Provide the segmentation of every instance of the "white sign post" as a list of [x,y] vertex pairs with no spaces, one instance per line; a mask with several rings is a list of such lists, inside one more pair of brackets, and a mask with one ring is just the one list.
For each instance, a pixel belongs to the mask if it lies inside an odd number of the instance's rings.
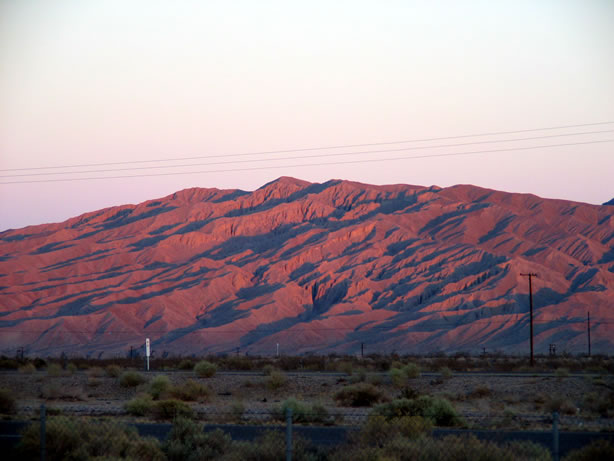
[[146,338],[146,344],[145,342],[146,351],[147,369],[147,371],[149,371],[149,367],[150,351],[150,342],[149,338]]

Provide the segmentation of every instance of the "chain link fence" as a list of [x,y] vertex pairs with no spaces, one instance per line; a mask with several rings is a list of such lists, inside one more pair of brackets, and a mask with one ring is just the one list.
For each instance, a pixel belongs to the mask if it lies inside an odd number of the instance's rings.
[[[34,421],[20,423],[12,439],[2,439],[2,452],[8,454],[6,459],[23,460],[76,460],[99,459],[166,460],[346,460],[350,461],[373,460],[497,460],[555,460],[614,459],[614,434],[563,432],[559,430],[561,422],[558,413],[539,418],[540,430],[520,430],[502,420],[481,416],[467,416],[455,421],[448,421],[447,427],[435,426],[428,418],[387,413],[342,411],[330,414],[315,406],[308,409],[290,405],[274,410],[245,410],[231,409],[187,416],[182,414],[167,415],[169,422],[161,423],[114,417],[102,418],[48,415],[44,404]],[[3,437],[8,423],[0,425]]]

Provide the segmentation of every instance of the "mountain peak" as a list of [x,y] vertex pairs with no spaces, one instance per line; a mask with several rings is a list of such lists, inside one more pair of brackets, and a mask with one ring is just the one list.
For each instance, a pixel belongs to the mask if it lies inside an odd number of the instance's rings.
[[603,205],[612,206],[614,206],[614,198],[612,199],[607,202],[603,203]]
[[[560,336],[561,328],[574,328],[589,308],[596,324],[612,316],[611,301],[614,291],[614,256],[606,240],[614,231],[609,208],[462,185],[446,188],[403,185],[372,185],[333,179],[320,184],[283,176],[253,191],[190,188],[157,200],[94,211],[62,223],[0,232],[0,350],[13,351],[20,347],[46,356],[64,353],[123,353],[149,336],[159,352],[227,353],[241,346],[241,351],[269,355],[277,342],[295,353],[354,352],[362,340],[375,352],[481,351],[482,347],[514,353],[526,351],[528,296],[526,282],[518,273],[539,270],[536,300],[542,321],[535,351],[541,354],[556,335],[562,348],[575,352],[585,350],[582,336]],[[596,347],[605,352],[614,346],[612,330],[594,329]]]

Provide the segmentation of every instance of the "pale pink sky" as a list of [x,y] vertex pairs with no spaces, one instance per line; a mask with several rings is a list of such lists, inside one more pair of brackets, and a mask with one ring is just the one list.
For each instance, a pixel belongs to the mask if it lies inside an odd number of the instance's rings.
[[[0,0],[0,169],[23,168],[227,154],[323,146],[368,143],[614,121],[614,2],[608,0],[478,1],[257,1],[190,1]],[[335,166],[291,167],[300,161],[275,162],[273,158],[300,154],[281,154],[240,159],[268,158],[277,169],[140,178],[28,184],[0,184],[0,230],[56,221],[107,206],[141,202],[189,187],[241,188],[250,191],[283,174],[317,182],[338,178],[378,184],[399,183],[446,186],[461,183],[600,204],[614,197],[614,143],[595,144],[476,155]],[[524,146],[614,139],[614,132],[524,142]],[[512,147],[513,143],[401,153],[407,155]],[[2,171],[0,182],[68,177],[62,176],[13,177],[28,172]],[[614,130],[614,124],[533,134]],[[194,171],[220,168],[205,166],[161,171]],[[381,153],[354,157],[375,158],[392,155]]]

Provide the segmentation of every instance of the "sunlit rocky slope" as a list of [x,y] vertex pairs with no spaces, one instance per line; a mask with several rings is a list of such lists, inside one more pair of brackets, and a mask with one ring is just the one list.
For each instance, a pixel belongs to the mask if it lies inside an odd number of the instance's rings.
[[253,192],[194,188],[164,198],[87,213],[62,223],[34,226],[0,233],[0,353],[13,354],[20,346],[30,353],[116,355],[143,344],[149,336],[155,354],[220,352],[274,354],[278,343],[281,354],[357,352],[364,342],[365,353],[381,352],[418,353],[449,351],[527,353],[529,335],[528,280],[519,273],[534,272],[535,352],[546,352],[553,342],[559,351],[582,352],[587,351],[586,316],[590,310],[592,352],[611,352],[614,345],[614,208],[500,192],[464,185],[444,188],[401,185],[377,186],[334,180],[319,185],[283,177]]

